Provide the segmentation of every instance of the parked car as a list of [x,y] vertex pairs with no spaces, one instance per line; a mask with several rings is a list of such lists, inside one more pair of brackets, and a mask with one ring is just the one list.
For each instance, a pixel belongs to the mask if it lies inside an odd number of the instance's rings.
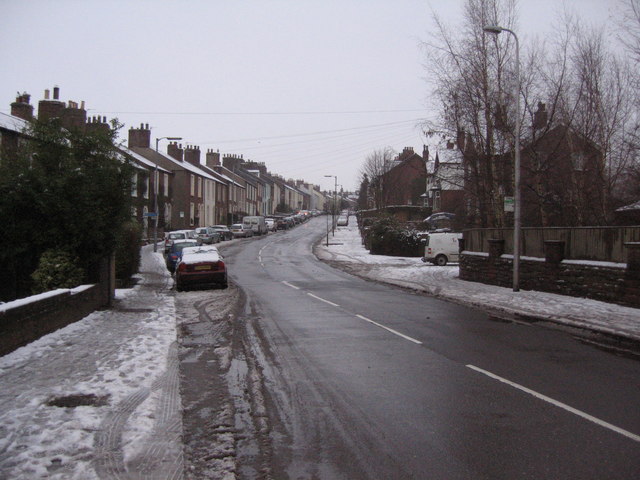
[[339,226],[348,226],[348,217],[344,215],[340,215],[337,220],[336,225]]
[[455,262],[459,261],[459,244],[458,240],[462,237],[462,233],[440,232],[430,233],[426,236],[425,247],[425,254],[422,258],[422,262],[430,262],[436,265],[443,266],[449,261]]
[[233,234],[230,230],[228,226],[224,225],[214,225],[212,228],[218,232],[221,236],[221,240],[230,240],[234,238]]
[[220,234],[215,230],[211,227],[200,227],[195,229],[196,234],[203,244],[210,244],[219,243],[221,238]]
[[199,246],[198,240],[194,239],[175,239],[167,254],[165,259],[167,268],[171,273],[174,273],[176,266],[182,255],[183,249],[187,247],[192,247]]
[[231,225],[230,229],[233,234],[234,238],[241,238],[252,237],[253,235],[253,230],[249,227],[245,226],[242,224],[235,224]]
[[269,217],[264,219],[267,226],[268,231],[275,231],[277,227],[276,220],[276,219]]
[[223,288],[227,288],[227,274],[226,267],[219,252],[215,246],[201,246],[185,248],[182,253],[182,257],[177,266],[175,277],[177,291],[183,290],[186,286],[205,285],[217,285]]
[[286,217],[278,217],[276,224],[276,228],[279,230],[287,230],[292,227],[291,222],[288,221]]
[[178,231],[173,231],[165,233],[165,237],[164,248],[165,254],[168,253],[175,240],[180,240],[191,239],[194,237],[190,237],[187,230],[180,230]]

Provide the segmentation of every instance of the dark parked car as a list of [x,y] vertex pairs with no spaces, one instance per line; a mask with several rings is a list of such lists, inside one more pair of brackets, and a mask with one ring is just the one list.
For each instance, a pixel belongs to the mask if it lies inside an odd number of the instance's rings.
[[223,225],[214,225],[212,228],[216,231],[221,235],[221,240],[230,240],[234,238],[233,234],[227,226]]
[[168,270],[172,273],[174,273],[176,266],[182,255],[182,250],[187,247],[191,247],[198,246],[199,242],[194,239],[176,239],[170,247],[166,257],[166,263]]
[[185,248],[176,270],[176,289],[180,291],[189,286],[201,286],[216,285],[226,289],[227,286],[227,274],[226,267],[216,247],[210,246],[195,247]]

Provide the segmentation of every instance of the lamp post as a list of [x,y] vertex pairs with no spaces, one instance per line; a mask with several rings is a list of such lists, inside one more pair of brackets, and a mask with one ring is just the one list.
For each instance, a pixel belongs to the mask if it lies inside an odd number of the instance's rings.
[[[153,251],[157,253],[157,240],[158,242],[157,234],[158,220],[159,216],[158,209],[158,181],[159,177],[158,172],[158,165],[156,161],[154,171],[154,247]],[[172,141],[182,140],[182,137],[161,137],[156,139],[156,153],[158,153],[159,141],[165,139]]]
[[520,115],[520,102],[519,97],[520,79],[519,40],[515,32],[507,28],[491,25],[483,27],[484,32],[495,34],[499,34],[504,31],[509,33],[514,36],[516,47],[516,66],[515,70],[516,76],[516,115],[515,138],[514,181],[514,217],[513,250],[513,291],[518,293],[519,289],[520,244],[521,230],[521,198],[520,177],[521,173],[520,162],[520,130],[521,126]]
[[332,211],[332,235],[335,236],[335,219],[337,204],[337,176],[335,175],[323,175],[326,177],[333,177],[335,181],[334,194],[334,199]]

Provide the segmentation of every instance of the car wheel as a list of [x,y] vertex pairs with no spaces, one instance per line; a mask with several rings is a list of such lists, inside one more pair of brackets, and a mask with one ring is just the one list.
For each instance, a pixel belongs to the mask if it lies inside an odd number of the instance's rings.
[[438,255],[435,260],[436,265],[441,266],[445,266],[447,263],[447,257],[444,255]]

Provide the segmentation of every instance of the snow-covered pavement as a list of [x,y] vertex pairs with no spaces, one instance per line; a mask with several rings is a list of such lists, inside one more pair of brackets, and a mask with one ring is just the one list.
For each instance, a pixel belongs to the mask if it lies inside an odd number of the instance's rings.
[[81,320],[0,358],[0,479],[15,479],[182,478],[182,430],[174,298],[170,293],[172,282],[161,257],[145,246],[141,268],[141,282],[134,289],[118,291],[114,309],[95,312]]
[[342,263],[355,273],[369,278],[423,291],[440,298],[472,306],[480,307],[496,313],[538,319],[618,336],[640,342],[640,310],[588,299],[534,291],[513,292],[512,289],[459,280],[458,275],[458,266],[454,264],[441,267],[422,262],[419,258],[370,255],[362,245],[355,217],[351,216],[347,227],[337,227],[334,235],[330,232],[328,247],[325,239],[316,247],[316,255],[321,259]]

